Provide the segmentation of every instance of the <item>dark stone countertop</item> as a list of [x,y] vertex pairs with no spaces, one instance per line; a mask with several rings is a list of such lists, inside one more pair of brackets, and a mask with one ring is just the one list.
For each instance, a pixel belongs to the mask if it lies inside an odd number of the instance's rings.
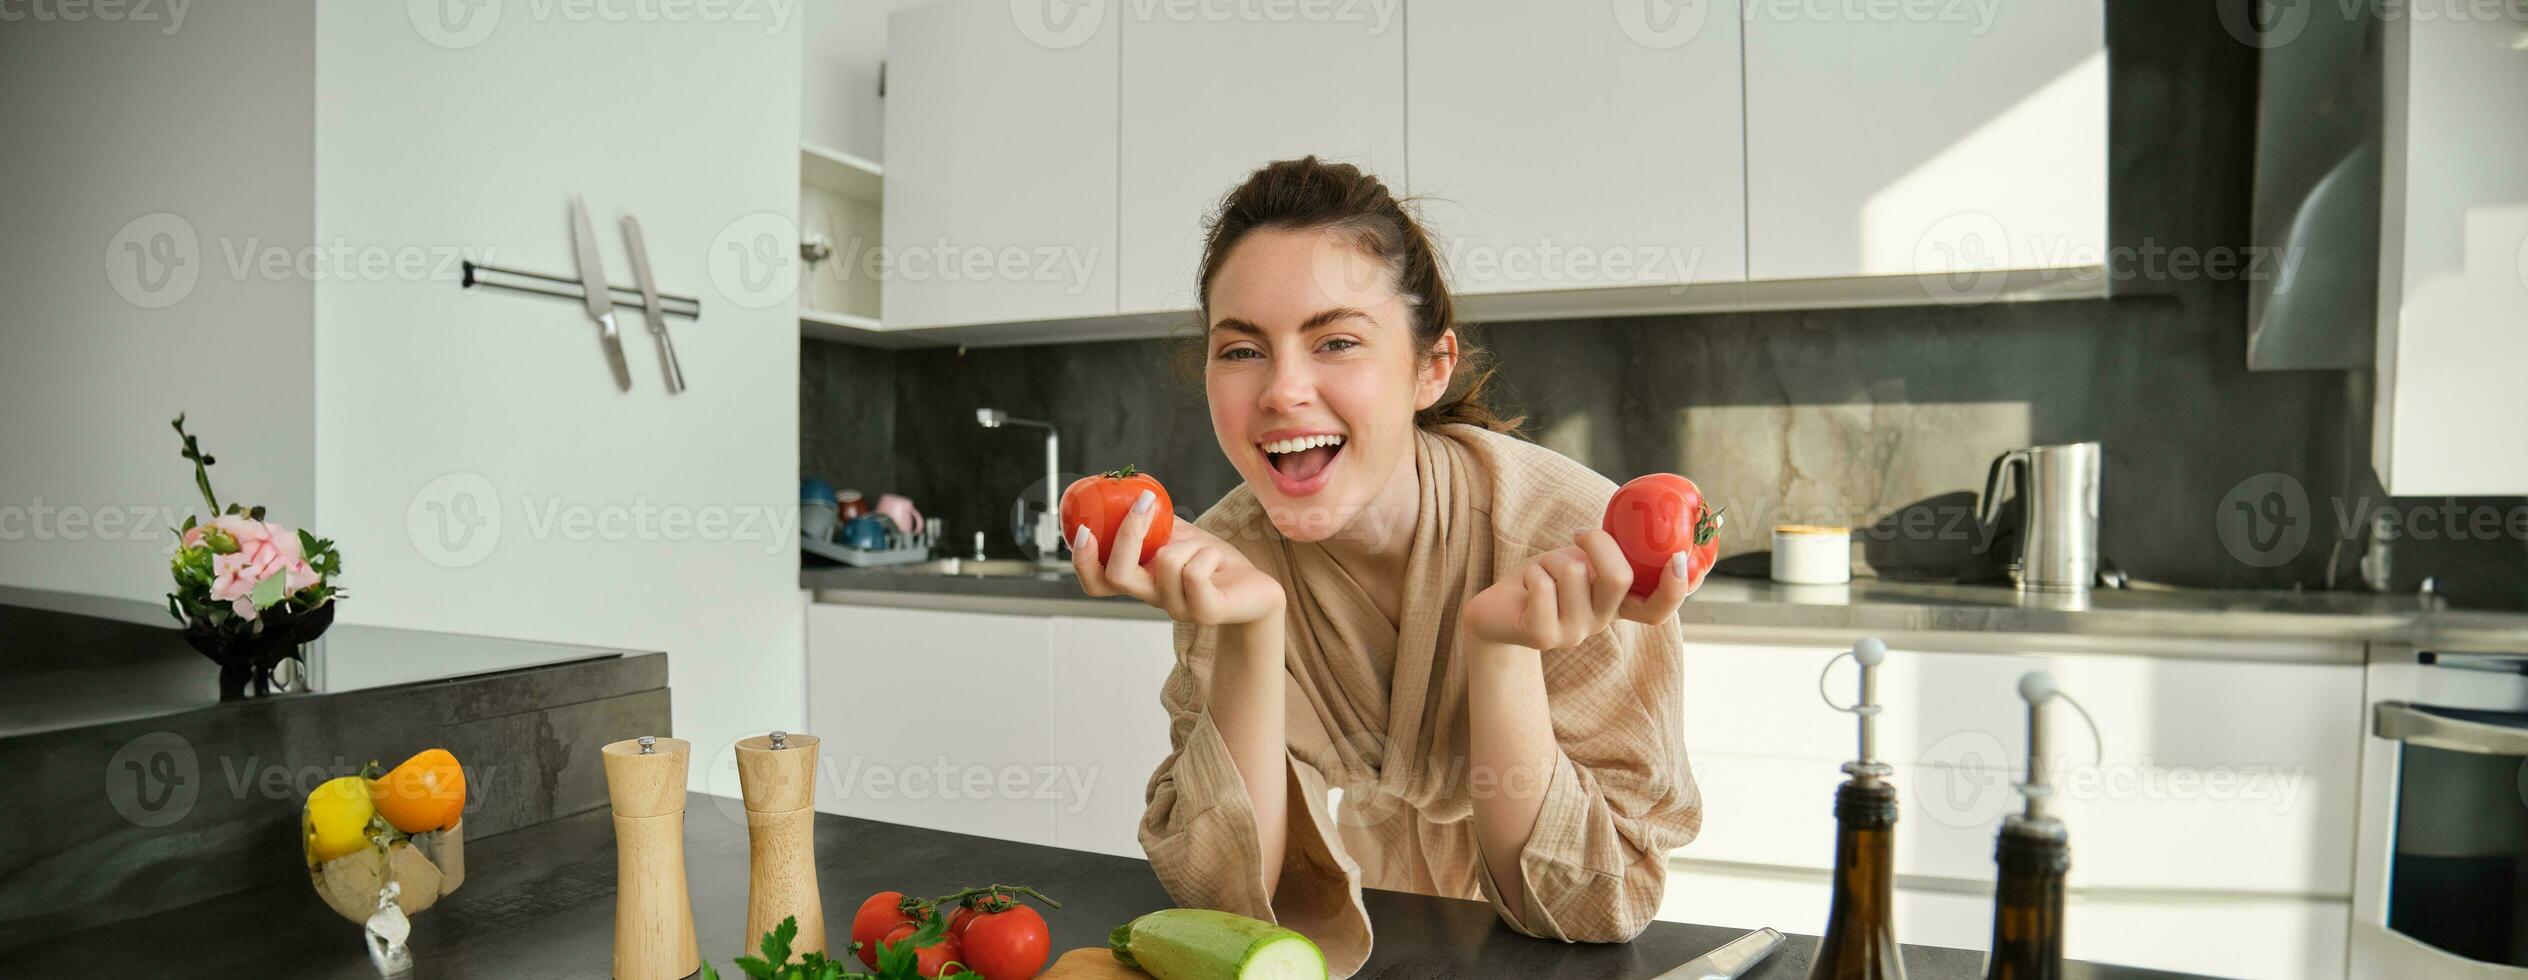
[[[172,715],[219,705],[218,667],[186,643],[164,604],[0,586],[0,738]],[[318,691],[334,693],[395,686],[643,652],[618,648],[519,640],[337,622],[309,651]]]
[[[417,978],[606,978],[610,971],[615,864],[610,814],[600,809],[468,843],[466,884],[413,921]],[[867,894],[890,888],[931,895],[992,881],[1032,884],[1066,904],[1047,913],[1056,951],[1101,945],[1111,927],[1170,903],[1145,861],[818,814],[816,856],[829,937],[847,933],[850,913]],[[263,976],[374,980],[358,926],[333,914],[305,884],[293,880],[209,902],[0,950],[0,976]],[[1708,926],[1658,921],[1631,944],[1574,946],[1512,933],[1482,903],[1372,890],[1366,895],[1377,933],[1375,954],[1358,976],[1383,980],[1468,977],[1590,978],[1652,977],[1763,923]],[[689,797],[686,832],[689,888],[704,956],[726,978],[741,947],[749,844],[736,800],[697,794]],[[1907,971],[1918,980],[1979,977],[1980,952],[1908,946]],[[1748,977],[1793,980],[1804,976],[1814,939],[1796,935]],[[2177,974],[2070,963],[2069,977],[2160,978]]]
[[[1846,585],[1804,586],[1715,574],[1679,613],[1686,625],[1849,633],[2062,637],[2081,644],[2111,646],[2176,638],[2273,646],[2279,658],[2361,663],[2363,643],[2401,643],[2433,651],[2514,653],[2528,650],[2528,612],[2455,609],[2425,597],[2341,592],[2232,591],[2154,587],[2100,589],[2075,597],[2023,592],[2005,586],[1910,582],[1861,577]],[[988,612],[1162,619],[1160,612],[1124,598],[1086,598],[1070,575],[956,576],[814,564],[802,568],[800,583],[818,601]]]

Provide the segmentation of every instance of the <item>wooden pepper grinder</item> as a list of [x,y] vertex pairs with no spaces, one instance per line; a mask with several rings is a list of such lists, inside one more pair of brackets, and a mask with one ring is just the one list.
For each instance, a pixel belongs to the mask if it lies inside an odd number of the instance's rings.
[[612,972],[615,980],[678,980],[698,972],[700,959],[688,892],[683,840],[690,744],[680,739],[645,736],[606,744],[601,750],[613,813],[618,861],[618,887]]
[[736,751],[750,838],[750,886],[746,930],[739,945],[741,951],[752,950],[762,935],[775,929],[784,918],[796,917],[798,930],[790,948],[797,954],[826,951],[826,938],[815,868],[813,796],[819,741],[815,736],[778,732],[739,740]]

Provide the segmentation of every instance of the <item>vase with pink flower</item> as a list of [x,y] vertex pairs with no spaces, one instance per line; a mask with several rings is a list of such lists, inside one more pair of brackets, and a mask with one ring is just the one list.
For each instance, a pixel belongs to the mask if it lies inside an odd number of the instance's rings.
[[180,415],[173,422],[211,517],[187,516],[171,566],[175,590],[167,595],[169,611],[181,625],[186,642],[219,665],[221,700],[272,694],[274,668],[299,656],[300,646],[318,638],[332,623],[335,601],[346,596],[333,582],[340,575],[340,555],[333,542],[265,519],[265,508],[231,502],[223,507],[214,493],[207,471],[216,459],[202,451]]

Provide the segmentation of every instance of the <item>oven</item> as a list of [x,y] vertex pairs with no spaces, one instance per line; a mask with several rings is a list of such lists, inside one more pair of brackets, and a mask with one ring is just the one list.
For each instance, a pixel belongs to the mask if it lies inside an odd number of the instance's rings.
[[2355,978],[2452,977],[2528,980],[2528,650],[2476,652],[2374,646],[2367,669],[2368,714],[2362,761],[2349,962]]

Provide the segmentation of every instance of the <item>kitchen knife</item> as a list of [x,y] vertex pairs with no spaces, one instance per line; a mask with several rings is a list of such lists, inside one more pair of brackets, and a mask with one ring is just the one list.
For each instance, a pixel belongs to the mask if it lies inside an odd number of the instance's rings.
[[573,203],[575,245],[587,312],[601,327],[600,339],[620,390],[629,391],[631,381],[613,311],[613,305],[589,215],[582,200],[574,194]]
[[629,256],[638,287],[643,299],[646,324],[657,343],[663,363],[668,389],[672,393],[681,392],[685,387],[678,359],[670,338],[655,282],[646,254],[645,240],[636,217],[626,214],[622,220]]
[[1784,935],[1774,928],[1764,927],[1747,933],[1696,959],[1658,975],[1652,980],[1729,980],[1740,976],[1767,957],[1784,941]]

